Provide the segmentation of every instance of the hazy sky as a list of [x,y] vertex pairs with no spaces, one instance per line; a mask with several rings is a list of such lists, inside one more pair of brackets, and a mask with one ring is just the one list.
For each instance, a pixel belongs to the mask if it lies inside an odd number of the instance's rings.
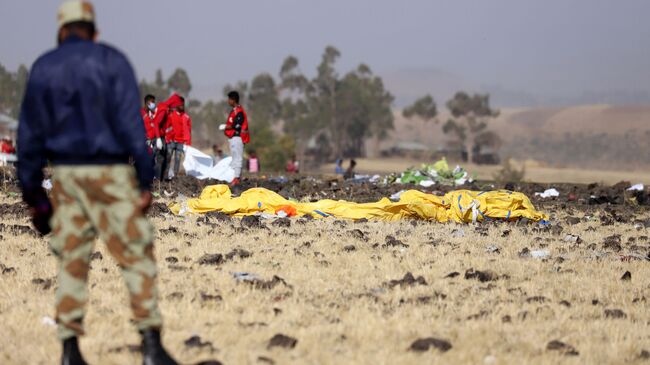
[[[325,46],[331,44],[342,52],[338,70],[345,72],[361,62],[368,63],[375,72],[399,78],[402,73],[421,75],[443,73],[463,84],[478,87],[485,86],[544,96],[573,96],[588,92],[650,92],[650,1],[640,0],[441,0],[263,0],[237,1],[199,0],[96,0],[95,4],[101,39],[117,46],[126,52],[135,66],[139,77],[152,78],[155,69],[161,67],[167,75],[178,65],[187,70],[195,87],[194,95],[203,98],[216,94],[226,82],[247,79],[261,71],[270,71],[275,75],[283,59],[290,53],[298,57],[303,71],[312,74]],[[56,29],[55,16],[60,0],[0,0],[0,62],[13,70],[21,63],[31,64],[39,54],[54,45]],[[393,93],[408,93],[409,86],[393,82],[398,90]]]

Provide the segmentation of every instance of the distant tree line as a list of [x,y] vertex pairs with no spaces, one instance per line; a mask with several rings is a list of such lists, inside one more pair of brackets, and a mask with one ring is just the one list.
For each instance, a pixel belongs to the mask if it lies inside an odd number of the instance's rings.
[[[445,104],[452,117],[443,124],[443,132],[451,136],[463,149],[467,156],[468,161],[481,162],[473,155],[488,147],[495,150],[500,147],[501,141],[498,135],[487,128],[489,120],[498,116],[499,112],[490,106],[489,94],[477,94],[471,95],[460,90]],[[405,118],[419,117],[426,121],[433,120],[437,122],[438,110],[435,101],[429,94],[417,100],[411,105],[402,110]]]
[[[373,73],[369,66],[363,63],[344,74],[339,73],[335,64],[342,54],[335,47],[327,46],[324,51],[314,77],[309,79],[302,71],[298,59],[293,56],[286,57],[276,76],[262,72],[248,81],[241,81],[225,86],[218,99],[203,101],[191,98],[192,84],[187,72],[179,67],[166,78],[161,70],[157,70],[152,81],[142,79],[139,84],[142,95],[153,94],[162,102],[174,91],[186,97],[186,110],[192,115],[195,144],[204,149],[224,140],[218,125],[225,122],[228,111],[226,95],[229,90],[239,90],[242,102],[248,113],[252,138],[248,150],[255,150],[267,170],[282,170],[288,160],[295,155],[303,162],[311,161],[317,164],[341,158],[361,157],[366,154],[366,142],[371,139],[380,140],[387,138],[393,129],[394,117],[391,107],[394,97],[385,88],[381,78]],[[445,104],[453,116],[444,125],[443,130],[465,148],[470,158],[478,145],[498,145],[498,137],[489,131],[487,121],[499,113],[490,107],[488,95],[470,95],[460,91]],[[16,72],[9,72],[0,64],[0,111],[17,119],[28,75],[28,69],[22,64]],[[429,94],[402,111],[407,118],[418,117],[437,122],[438,108]]]
[[10,72],[0,63],[0,112],[1,112],[15,119],[18,119],[20,108],[24,94],[28,77],[28,70],[26,66],[21,64],[16,72]]

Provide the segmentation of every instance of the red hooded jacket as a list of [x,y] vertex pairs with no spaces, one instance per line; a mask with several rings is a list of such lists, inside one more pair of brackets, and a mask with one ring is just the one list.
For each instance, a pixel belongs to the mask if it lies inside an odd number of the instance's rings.
[[174,111],[170,111],[167,118],[168,123],[167,124],[165,139],[167,143],[176,142],[191,145],[191,119],[189,115],[184,112]]
[[165,101],[159,103],[156,110],[156,114],[152,122],[154,126],[157,126],[158,130],[158,136],[167,140],[167,133],[171,133],[171,129],[170,122],[168,116],[172,111],[169,109],[175,108],[183,104],[183,102],[178,94],[174,93]]

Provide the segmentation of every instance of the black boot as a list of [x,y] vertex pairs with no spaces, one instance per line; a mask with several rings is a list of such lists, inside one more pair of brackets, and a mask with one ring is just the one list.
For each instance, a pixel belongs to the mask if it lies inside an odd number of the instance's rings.
[[141,332],[142,338],[143,364],[146,365],[178,365],[176,361],[168,354],[161,344],[160,331],[158,330],[149,329]]
[[77,337],[72,337],[64,340],[63,344],[62,365],[87,365],[80,352],[78,345],[78,341]]

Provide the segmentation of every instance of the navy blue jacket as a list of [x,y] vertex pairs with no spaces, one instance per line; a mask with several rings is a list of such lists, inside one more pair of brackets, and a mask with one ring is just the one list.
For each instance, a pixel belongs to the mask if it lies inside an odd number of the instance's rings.
[[17,173],[23,192],[29,192],[39,189],[43,178],[43,169],[49,160],[51,164],[64,166],[128,164],[131,156],[134,160],[141,190],[150,190],[153,178],[153,162],[146,145],[145,131],[139,107],[139,90],[133,70],[125,56],[119,51],[109,46],[73,37],[67,39],[57,48],[41,56],[33,65],[22,106],[18,131],[18,160]]

